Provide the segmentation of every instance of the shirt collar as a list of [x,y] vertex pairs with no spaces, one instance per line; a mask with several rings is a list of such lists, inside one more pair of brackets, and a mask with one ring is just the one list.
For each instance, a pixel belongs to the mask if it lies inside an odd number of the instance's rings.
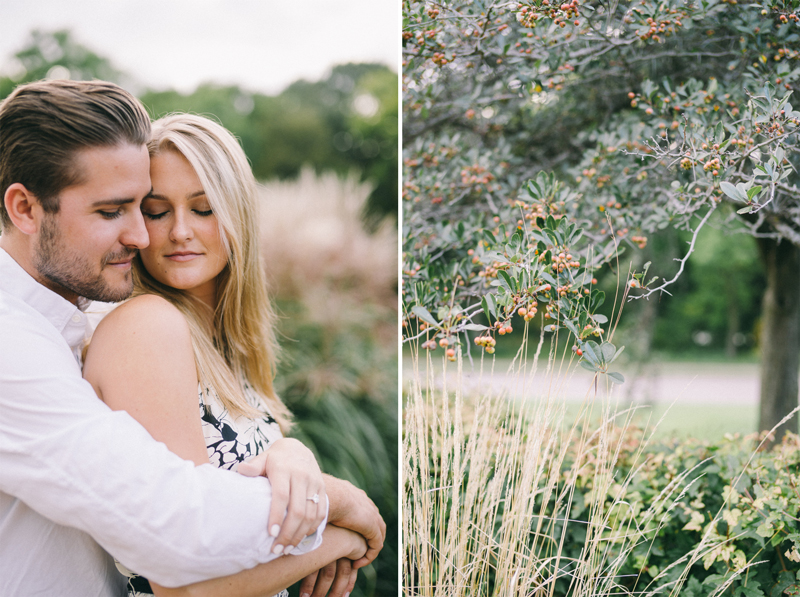
[[26,272],[4,249],[0,248],[0,276],[3,291],[19,299],[43,315],[59,332],[74,351],[85,341],[87,317],[83,312],[91,301],[79,297],[77,306],[41,284]]

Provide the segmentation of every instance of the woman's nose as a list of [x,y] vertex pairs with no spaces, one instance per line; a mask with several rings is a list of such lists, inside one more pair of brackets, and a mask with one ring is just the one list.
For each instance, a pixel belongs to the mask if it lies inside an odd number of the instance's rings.
[[182,242],[192,239],[193,233],[186,214],[178,210],[175,214],[173,224],[170,231],[170,239],[174,242]]

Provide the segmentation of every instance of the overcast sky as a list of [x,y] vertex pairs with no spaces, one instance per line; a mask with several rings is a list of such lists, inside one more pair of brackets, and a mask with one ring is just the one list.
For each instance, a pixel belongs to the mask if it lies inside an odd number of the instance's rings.
[[79,42],[105,57],[140,84],[153,89],[174,88],[184,92],[192,91],[199,83],[211,81],[222,84],[238,84],[252,91],[275,94],[297,79],[318,80],[334,65],[349,62],[382,62],[398,72],[399,40],[399,0],[41,0],[0,0],[0,73],[10,73],[13,54],[23,47],[30,31],[35,28],[45,30],[70,29]]

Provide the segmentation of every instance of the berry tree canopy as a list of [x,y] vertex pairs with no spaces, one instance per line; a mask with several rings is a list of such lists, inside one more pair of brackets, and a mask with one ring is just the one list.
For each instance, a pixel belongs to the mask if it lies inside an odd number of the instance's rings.
[[[749,234],[757,239],[767,277],[762,318],[761,429],[770,429],[798,404],[798,362],[800,358],[800,190],[796,173],[800,98],[791,95],[800,83],[800,0],[737,4],[737,0],[568,0],[418,2],[403,0],[404,266],[405,339],[427,336],[426,347],[466,348],[464,331],[477,332],[477,350],[493,351],[497,335],[507,333],[517,317],[526,321],[541,313],[545,325],[570,334],[586,368],[603,373],[619,351],[603,339],[608,332],[606,318],[594,312],[604,297],[592,287],[594,272],[612,257],[618,246],[644,247],[651,236],[670,226],[693,233],[674,277],[660,272],[638,272],[627,283],[627,299],[646,299],[671,290],[709,219],[722,223],[730,234]],[[478,322],[478,313],[489,319],[488,327]]]

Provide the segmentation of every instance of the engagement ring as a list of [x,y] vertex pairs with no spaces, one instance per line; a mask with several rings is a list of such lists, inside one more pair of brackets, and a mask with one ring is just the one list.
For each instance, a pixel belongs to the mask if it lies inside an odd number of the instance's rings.
[[307,498],[307,500],[312,501],[316,504],[320,503],[319,502],[319,495],[315,493],[313,496]]

